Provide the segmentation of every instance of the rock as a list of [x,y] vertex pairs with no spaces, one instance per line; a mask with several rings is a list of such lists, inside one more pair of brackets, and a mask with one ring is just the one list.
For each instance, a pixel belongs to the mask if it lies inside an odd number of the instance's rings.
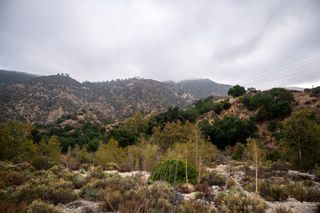
[[311,174],[307,173],[305,173],[297,171],[292,170],[288,170],[288,176],[292,179],[296,180],[297,179],[307,180],[311,180],[315,179],[315,176]]
[[77,200],[60,206],[64,212],[69,213],[100,213],[104,212],[100,209],[100,203],[91,201],[83,200]]
[[288,198],[287,201],[290,202],[299,202],[294,198]]

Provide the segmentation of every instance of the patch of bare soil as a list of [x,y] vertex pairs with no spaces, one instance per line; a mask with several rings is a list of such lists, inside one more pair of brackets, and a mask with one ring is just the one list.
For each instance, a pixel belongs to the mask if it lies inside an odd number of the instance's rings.
[[294,213],[317,213],[318,211],[318,207],[319,203],[311,202],[307,202],[291,201],[288,201],[284,202],[265,202],[267,203],[269,207],[266,212],[267,213],[274,213],[276,208],[281,207],[286,207],[284,208],[289,209]]

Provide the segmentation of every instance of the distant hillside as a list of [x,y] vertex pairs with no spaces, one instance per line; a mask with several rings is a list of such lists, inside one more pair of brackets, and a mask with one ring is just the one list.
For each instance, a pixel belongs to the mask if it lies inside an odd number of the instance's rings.
[[137,79],[137,78],[96,83],[88,82],[81,83],[65,75],[54,75],[50,76],[44,76],[32,78],[28,81],[20,83],[10,84],[0,88],[0,109],[2,113],[0,121],[11,119],[32,122],[49,123],[54,121],[63,115],[80,113],[84,115],[87,120],[91,120],[97,122],[103,122],[107,120],[114,120],[131,114],[137,111],[147,113],[154,111],[163,111],[172,106],[185,106],[193,101],[193,99],[176,90],[173,86],[153,80],[147,79]]
[[36,75],[23,72],[10,71],[6,70],[0,70],[0,86],[9,85],[7,84],[16,83],[21,83],[26,82],[38,76]]
[[191,94],[192,95],[196,98],[198,99],[203,98],[210,96],[227,96],[228,91],[231,86],[232,85],[229,85],[217,83],[208,79],[196,79],[194,80],[186,80],[176,83],[170,82],[170,84],[175,86],[176,88],[182,92]]

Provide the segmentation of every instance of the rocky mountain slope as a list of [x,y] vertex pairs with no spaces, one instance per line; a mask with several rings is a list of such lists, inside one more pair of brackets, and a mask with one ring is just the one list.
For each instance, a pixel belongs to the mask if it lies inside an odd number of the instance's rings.
[[49,123],[66,114],[82,113],[88,118],[93,121],[104,121],[130,115],[134,112],[139,111],[146,113],[153,111],[162,111],[171,106],[184,106],[194,101],[191,97],[179,92],[170,85],[149,79],[131,79],[111,81],[99,83],[93,83],[87,82],[81,83],[65,75],[53,75],[51,76],[44,76],[33,78],[27,82],[17,83],[13,83],[0,87],[0,109],[2,113],[0,118],[2,121],[10,119],[32,122]]
[[99,82],[85,82],[81,83],[73,79],[68,75],[64,74],[60,74],[48,76],[38,76],[26,73],[0,70],[0,109],[2,113],[0,121],[4,121],[9,119],[13,119],[35,123],[49,123],[54,121],[63,115],[80,113],[88,120],[99,122],[118,119],[129,115],[135,112],[149,113],[153,111],[161,112],[172,106],[177,106],[182,107],[190,104],[197,99],[211,95],[223,96],[227,94],[227,89],[231,86],[219,84],[207,79],[185,81],[175,84],[176,83],[161,82],[149,79],[134,78],[130,79]]
[[189,93],[190,94],[198,99],[203,98],[205,98],[209,96],[227,96],[228,91],[231,87],[231,85],[217,83],[208,79],[196,79],[192,80],[186,80],[178,82],[179,83],[170,82],[174,87],[181,91],[185,93]]
[[20,83],[27,82],[32,79],[38,76],[36,75],[35,75],[23,72],[10,71],[6,70],[0,70],[0,86],[4,86],[7,85],[14,83]]

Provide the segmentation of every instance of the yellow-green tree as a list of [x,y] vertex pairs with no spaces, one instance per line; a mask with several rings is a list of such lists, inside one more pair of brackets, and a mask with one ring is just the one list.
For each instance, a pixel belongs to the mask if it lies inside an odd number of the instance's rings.
[[152,171],[159,159],[158,152],[159,154],[159,148],[156,144],[152,144],[147,140],[143,138],[139,138],[139,142],[138,143],[134,145],[128,146],[127,156],[127,160],[130,168],[134,170],[137,170]]
[[291,116],[284,122],[283,129],[283,134],[284,136],[281,142],[284,157],[288,160],[292,162],[301,169],[313,169],[320,161],[320,114],[312,111],[303,110],[295,113]]
[[14,121],[8,121],[10,122],[0,123],[0,160],[10,160],[19,162],[24,161],[29,161],[33,158],[36,151],[36,147],[31,139],[32,124],[21,123]]
[[179,121],[175,122],[171,122],[166,124],[163,130],[159,127],[154,128],[150,141],[160,147],[161,153],[165,153],[166,150],[176,143],[184,143],[188,142],[192,138],[194,134],[193,130],[192,130],[194,125],[191,123],[187,122],[183,124]]
[[59,140],[57,136],[51,136],[47,143],[43,140],[41,140],[38,146],[37,153],[37,155],[44,157],[51,163],[54,164],[56,164],[60,162],[60,158],[61,152],[60,144]]
[[[166,159],[179,159],[184,161],[194,167],[195,167],[198,172],[198,179],[199,179],[204,168],[210,166],[215,162],[219,155],[218,149],[211,143],[206,140],[202,134],[201,130],[197,126],[196,124],[186,123],[186,125],[182,128],[179,127],[177,130],[183,133],[189,132],[187,133],[188,138],[183,137],[179,140],[177,136],[176,140],[170,147],[166,153],[165,156]],[[180,134],[174,134],[176,136]]]
[[96,160],[98,164],[104,166],[109,163],[114,163],[118,165],[119,165],[125,161],[125,149],[120,147],[118,141],[117,141],[114,139],[110,139],[107,143],[100,145],[96,153]]

